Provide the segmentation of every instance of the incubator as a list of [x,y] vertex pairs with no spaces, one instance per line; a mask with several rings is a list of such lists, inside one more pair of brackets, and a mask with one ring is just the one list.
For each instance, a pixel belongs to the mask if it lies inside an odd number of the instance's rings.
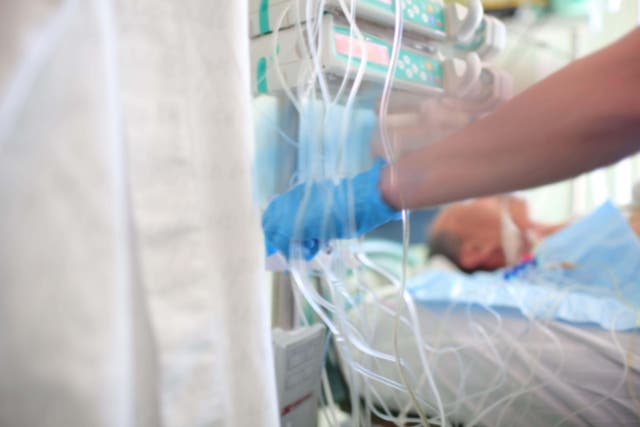
[[[287,125],[264,121],[256,138],[263,142],[267,134],[280,141],[282,163],[272,151],[270,164],[279,184],[267,196],[286,191],[284,199],[297,201],[279,206],[294,211],[283,235],[273,235],[270,220],[263,222],[267,244],[267,268],[277,273],[279,307],[289,300],[287,329],[298,330],[302,337],[316,323],[324,324],[329,342],[322,377],[316,377],[316,388],[321,388],[321,425],[361,425],[488,425],[495,426],[604,425],[612,419],[623,425],[636,417],[634,391],[640,386],[637,354],[630,350],[637,311],[628,292],[638,283],[627,270],[614,272],[625,284],[609,281],[610,267],[594,273],[591,261],[611,244],[619,253],[639,250],[629,230],[619,223],[620,217],[606,207],[540,247],[531,247],[532,239],[516,227],[503,202],[497,221],[499,239],[508,268],[491,273],[464,274],[448,260],[427,258],[425,251],[409,245],[409,212],[401,212],[402,228],[401,244],[358,238],[363,219],[356,203],[372,191],[359,177],[375,170],[378,157],[387,162],[393,178],[396,159],[459,130],[497,108],[512,94],[511,76],[491,61],[506,45],[504,25],[493,16],[485,16],[479,2],[295,0],[250,2],[251,88],[257,100],[271,99]],[[590,240],[581,237],[604,211],[609,222],[616,218],[618,237],[605,227]],[[307,396],[302,392],[279,400],[281,412]],[[310,412],[292,414],[303,425],[316,425]],[[310,221],[323,237],[306,241]],[[627,255],[630,271],[638,271],[634,255]],[[277,218],[270,204],[264,217]],[[584,373],[591,365],[601,367],[585,377]],[[258,123],[265,112],[256,110]],[[585,390],[602,388],[594,395]],[[263,143],[273,151],[273,142]]]

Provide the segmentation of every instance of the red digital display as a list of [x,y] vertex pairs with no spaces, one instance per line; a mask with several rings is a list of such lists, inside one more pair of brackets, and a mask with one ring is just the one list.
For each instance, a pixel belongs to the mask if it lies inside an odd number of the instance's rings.
[[361,59],[363,55],[363,45],[366,50],[367,56],[367,60],[378,64],[388,66],[390,61],[389,54],[387,47],[365,40],[363,44],[362,42],[356,38],[341,34],[334,34],[336,51],[341,54],[347,56],[351,54],[352,58]]

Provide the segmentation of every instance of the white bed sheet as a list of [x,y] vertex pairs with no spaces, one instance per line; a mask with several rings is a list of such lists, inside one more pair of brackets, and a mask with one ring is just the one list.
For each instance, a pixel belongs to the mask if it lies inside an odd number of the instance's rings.
[[[581,326],[551,320],[530,321],[514,310],[504,310],[494,314],[478,306],[426,305],[416,304],[418,319],[425,344],[437,350],[427,352],[431,368],[449,420],[469,425],[500,426],[640,426],[638,398],[640,394],[640,340],[636,332],[611,332],[597,327]],[[393,355],[393,317],[368,303],[350,313],[359,330],[370,331],[365,339],[377,350]],[[409,373],[410,378],[419,378],[422,373],[415,340],[407,328],[401,326],[399,330],[399,353],[414,371]],[[396,390],[378,384],[373,386],[390,408],[396,410],[405,405],[409,398]],[[385,362],[374,365],[366,362],[373,371],[401,383],[394,364]],[[435,399],[425,386],[416,391],[428,401],[424,406],[434,416]],[[383,305],[393,308],[397,298],[387,292],[378,299]],[[362,317],[363,308],[367,315]]]

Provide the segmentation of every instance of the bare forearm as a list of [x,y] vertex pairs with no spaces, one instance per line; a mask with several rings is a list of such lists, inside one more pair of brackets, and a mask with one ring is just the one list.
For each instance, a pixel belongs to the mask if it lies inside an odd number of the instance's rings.
[[389,167],[383,171],[380,186],[384,199],[395,208],[417,208],[477,196],[515,190],[547,183],[570,177],[591,169],[611,163],[640,149],[640,30],[636,30],[622,40],[608,48],[574,63],[524,92],[491,115],[477,122],[463,131],[401,158],[396,163],[393,174]]

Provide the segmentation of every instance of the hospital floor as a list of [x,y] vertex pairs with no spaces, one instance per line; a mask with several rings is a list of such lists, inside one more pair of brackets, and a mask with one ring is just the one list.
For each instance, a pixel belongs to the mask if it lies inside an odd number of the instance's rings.
[[[339,408],[335,408],[336,423],[331,422],[332,418],[328,407],[322,407],[318,412],[318,427],[350,427],[352,424],[350,415]],[[397,427],[396,424],[380,419],[372,415],[372,427]]]
[[[344,412],[339,408],[335,408],[336,423],[331,422],[332,418],[331,412],[328,407],[322,407],[318,412],[318,427],[335,427],[336,425],[340,427],[349,427],[352,425],[351,418],[349,414]],[[372,427],[395,427],[395,424],[386,422],[387,421],[374,419],[372,421]]]

